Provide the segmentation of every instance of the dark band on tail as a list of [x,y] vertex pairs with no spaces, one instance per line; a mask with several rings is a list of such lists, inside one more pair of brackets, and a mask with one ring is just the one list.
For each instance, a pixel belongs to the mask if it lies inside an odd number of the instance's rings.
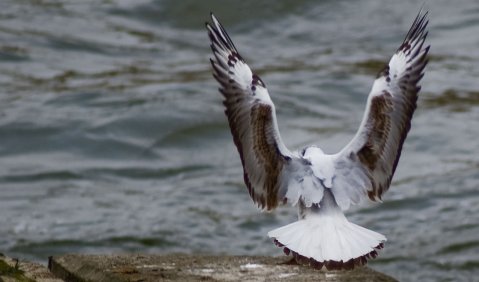
[[349,260],[345,262],[341,261],[335,261],[331,260],[320,262],[312,258],[308,258],[297,253],[293,251],[281,244],[278,240],[274,239],[274,243],[279,247],[282,247],[285,254],[289,257],[290,253],[298,264],[307,265],[319,270],[323,268],[323,266],[328,270],[351,270],[357,267],[362,266],[366,264],[368,260],[376,258],[378,255],[377,250],[384,248],[384,243],[381,243],[374,248],[376,249],[365,255]]

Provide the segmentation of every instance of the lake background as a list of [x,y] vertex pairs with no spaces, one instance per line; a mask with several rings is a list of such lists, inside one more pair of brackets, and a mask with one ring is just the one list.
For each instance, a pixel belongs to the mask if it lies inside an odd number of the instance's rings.
[[[193,1],[163,1],[141,0],[81,1],[1,0],[0,5],[0,251],[10,256],[46,263],[48,255],[69,253],[168,253],[172,252],[262,255],[281,255],[282,251],[271,243],[266,234],[269,230],[296,220],[295,208],[283,207],[273,213],[262,213],[254,206],[243,183],[241,164],[224,116],[218,86],[212,77],[208,60],[210,51],[204,24],[212,10],[224,24],[242,55],[265,82],[276,105],[280,129],[286,145],[292,149],[316,143],[330,153],[338,151],[353,137],[362,117],[366,99],[375,76],[401,43],[421,6],[422,1]],[[479,3],[475,1],[431,1],[424,6],[430,11],[429,42],[432,46],[417,109],[392,186],[381,205],[363,205],[352,209],[347,215],[351,221],[386,235],[389,240],[379,258],[370,262],[368,266],[404,281],[479,281]]]

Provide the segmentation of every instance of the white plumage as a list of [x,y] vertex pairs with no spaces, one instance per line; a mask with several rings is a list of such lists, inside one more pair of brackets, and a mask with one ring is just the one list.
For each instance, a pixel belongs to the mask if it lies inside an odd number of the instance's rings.
[[278,130],[274,105],[263,81],[252,72],[239,53],[225,30],[212,14],[212,24],[206,24],[214,57],[211,61],[214,76],[221,86],[220,91],[224,97],[223,101],[234,141],[242,161],[245,183],[254,202],[263,209],[272,210],[282,203],[288,202],[299,209],[299,220],[267,233],[278,246],[284,247],[285,254],[292,253],[297,261],[308,263],[317,268],[349,268],[366,263],[367,259],[377,255],[376,249],[382,248],[386,238],[380,234],[349,222],[342,212],[365,199],[380,201],[382,194],[388,190],[400,156],[403,143],[410,128],[410,122],[416,107],[417,95],[420,89],[419,83],[426,65],[429,46],[423,46],[427,33],[427,14],[420,11],[402,44],[375,80],[367,101],[365,114],[355,137],[338,154],[328,155],[316,146],[307,147],[297,152],[290,152],[283,143]]

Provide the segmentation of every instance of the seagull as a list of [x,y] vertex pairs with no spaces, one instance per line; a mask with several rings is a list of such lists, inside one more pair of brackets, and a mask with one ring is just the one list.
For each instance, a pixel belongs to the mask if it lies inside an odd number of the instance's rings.
[[384,248],[385,236],[348,221],[344,214],[350,207],[368,199],[375,202],[382,202],[382,195],[388,190],[399,160],[403,144],[411,125],[411,121],[420,89],[419,83],[424,74],[424,69],[428,61],[427,56],[430,46],[424,46],[427,35],[428,13],[421,10],[416,17],[403,42],[376,78],[367,99],[365,112],[356,135],[342,150],[335,154],[326,154],[317,146],[309,146],[296,151],[290,151],[283,142],[279,132],[274,104],[262,79],[252,71],[238,51],[225,29],[211,12],[211,23],[205,23],[214,57],[210,59],[214,78],[219,82],[226,114],[234,141],[240,156],[244,174],[244,180],[253,201],[261,209],[269,211],[288,203],[298,208],[298,221],[268,232],[268,236],[299,264],[307,264],[318,269],[349,269],[366,264],[368,259],[377,257],[379,249]]

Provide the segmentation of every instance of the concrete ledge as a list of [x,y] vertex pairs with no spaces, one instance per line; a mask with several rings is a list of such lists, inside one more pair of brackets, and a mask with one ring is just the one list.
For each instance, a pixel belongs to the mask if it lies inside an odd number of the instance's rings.
[[156,255],[88,255],[70,254],[66,255],[51,257],[49,261],[49,269],[57,277],[67,281],[198,281],[349,281],[376,281],[389,282],[397,280],[366,267],[360,267],[350,271],[319,271],[306,266],[287,263],[288,257],[221,256],[186,255],[182,254]]

